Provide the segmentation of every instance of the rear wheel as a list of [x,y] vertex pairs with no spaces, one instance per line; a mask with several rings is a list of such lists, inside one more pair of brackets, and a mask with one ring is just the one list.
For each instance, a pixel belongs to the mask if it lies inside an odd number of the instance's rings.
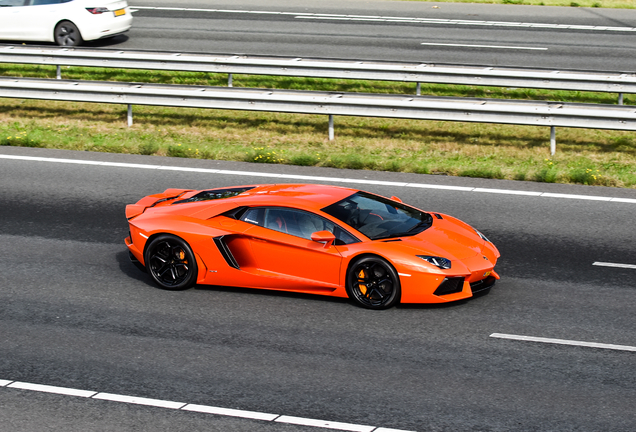
[[145,256],[145,260],[146,268],[155,282],[163,289],[170,290],[184,290],[191,287],[196,282],[197,272],[197,267],[193,252],[187,243],[181,238],[171,235],[162,235],[152,240],[146,249]]
[[397,273],[391,264],[382,258],[374,256],[367,256],[355,261],[350,267],[347,274],[347,292],[350,298],[354,299],[357,303],[363,307],[371,309],[384,309],[392,307],[399,302],[401,294],[400,281]]
[[83,41],[82,37],[79,30],[76,25],[69,21],[62,21],[55,26],[54,34],[54,38],[57,45],[64,46],[76,46],[80,45]]

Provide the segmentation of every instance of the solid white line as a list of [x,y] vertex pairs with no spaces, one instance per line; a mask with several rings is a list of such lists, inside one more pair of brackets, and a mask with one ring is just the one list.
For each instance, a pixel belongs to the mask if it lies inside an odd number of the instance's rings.
[[291,416],[233,409],[177,402],[155,399],[107,393],[99,393],[91,391],[12,381],[0,379],[0,387],[49,393],[88,398],[132,404],[158,407],[183,411],[196,412],[224,416],[229,416],[249,419],[319,427],[354,432],[410,432],[410,431],[330,421],[309,419]]
[[522,195],[529,196],[541,196],[542,194],[541,192],[525,191],[508,190],[496,189],[480,188],[476,188],[472,191],[475,192],[493,193],[502,194]]
[[88,398],[96,394],[96,392],[76,389],[44,385],[20,382],[14,382],[6,387],[42,392],[58,394],[72,396],[80,397],[84,397]]
[[609,201],[613,199],[610,197],[594,196],[576,195],[570,194],[548,193],[543,193],[542,196],[547,197],[559,198],[568,199],[577,199],[590,200],[605,201]]
[[466,20],[404,17],[380,16],[368,16],[337,14],[325,14],[301,12],[281,12],[250,10],[229,10],[168,7],[134,6],[130,5],[131,8],[138,10],[155,10],[199,12],[220,13],[243,14],[259,14],[292,16],[298,19],[354,21],[416,23],[421,24],[475,25],[486,26],[509,27],[544,28],[559,29],[568,29],[602,31],[615,31],[636,32],[636,27],[583,26],[579,25],[510,22],[492,21]]
[[413,431],[405,431],[396,429],[388,428],[383,428],[381,427],[376,429],[372,432],[415,432]]
[[609,263],[606,262],[594,262],[593,265],[596,266],[619,268],[636,269],[636,265],[632,264]]
[[523,341],[547,343],[586,347],[595,348],[636,352],[636,346],[631,346],[608,344],[569,340],[547,338],[527,336],[494,333],[489,336],[495,338],[516,340]]
[[54,163],[68,163],[78,165],[88,165],[120,168],[179,171],[185,172],[256,177],[308,180],[314,181],[356,184],[369,184],[399,187],[420,188],[469,192],[503,194],[521,196],[598,201],[636,204],[636,199],[586,195],[564,194],[541,192],[483,188],[400,182],[347,178],[285,174],[228,170],[152,165],[81,160],[77,159],[51,158],[0,154],[0,159]]
[[162,400],[138,397],[106,393],[98,393],[91,398],[96,399],[133,404],[151,406],[173,409],[179,409],[185,406],[186,403],[167,401]]
[[280,416],[277,414],[272,414],[257,412],[224,408],[209,406],[192,404],[188,404],[180,409],[180,410],[212,414],[244,418],[268,421],[272,421]]
[[530,47],[508,46],[484,45],[457,44],[445,43],[421,43],[421,45],[434,46],[462,47],[475,48],[484,48],[503,49],[526,50],[548,50],[548,48],[540,47]]
[[376,427],[344,423],[334,422],[297,417],[287,416],[281,416],[275,420],[276,422],[292,424],[298,425],[318,427],[353,432],[372,432]]

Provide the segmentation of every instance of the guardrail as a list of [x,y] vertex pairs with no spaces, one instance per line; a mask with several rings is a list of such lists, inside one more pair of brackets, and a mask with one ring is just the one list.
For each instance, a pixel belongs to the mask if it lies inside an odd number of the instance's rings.
[[39,48],[10,45],[0,48],[0,63],[35,64],[57,65],[57,78],[61,79],[61,66],[75,66],[224,73],[228,73],[228,86],[232,86],[232,74],[244,74],[391,81],[410,82],[417,83],[416,95],[420,95],[420,83],[458,84],[465,85],[530,88],[618,93],[618,104],[623,105],[623,93],[636,93],[636,72],[602,72],[521,68],[396,62],[354,61],[331,59],[297,58],[217,54],[135,51],[97,50],[78,48]]
[[551,126],[551,154],[556,152],[555,127],[569,127],[636,131],[636,107],[630,106],[566,103],[535,101],[370,94],[256,89],[107,82],[12,78],[0,76],[0,97],[103,103],[128,104],[128,124],[132,125],[132,105],[150,105],[216,109],[320,114],[329,116],[329,140],[334,138],[333,115],[492,123],[543,126]]

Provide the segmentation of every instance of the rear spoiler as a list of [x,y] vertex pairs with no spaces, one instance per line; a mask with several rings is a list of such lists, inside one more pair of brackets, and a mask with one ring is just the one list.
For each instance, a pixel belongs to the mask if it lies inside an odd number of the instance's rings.
[[150,195],[143,198],[135,204],[130,204],[126,206],[126,218],[129,220],[143,213],[147,209],[161,202],[177,198],[187,192],[193,191],[191,189],[166,189],[163,193]]

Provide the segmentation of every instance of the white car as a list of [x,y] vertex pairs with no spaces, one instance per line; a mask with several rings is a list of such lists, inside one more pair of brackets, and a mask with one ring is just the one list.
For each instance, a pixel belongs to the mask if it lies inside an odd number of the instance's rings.
[[62,46],[74,46],[79,45],[84,41],[88,41],[110,37],[126,32],[131,28],[133,17],[126,1],[118,0],[0,0],[0,40],[54,42]]

